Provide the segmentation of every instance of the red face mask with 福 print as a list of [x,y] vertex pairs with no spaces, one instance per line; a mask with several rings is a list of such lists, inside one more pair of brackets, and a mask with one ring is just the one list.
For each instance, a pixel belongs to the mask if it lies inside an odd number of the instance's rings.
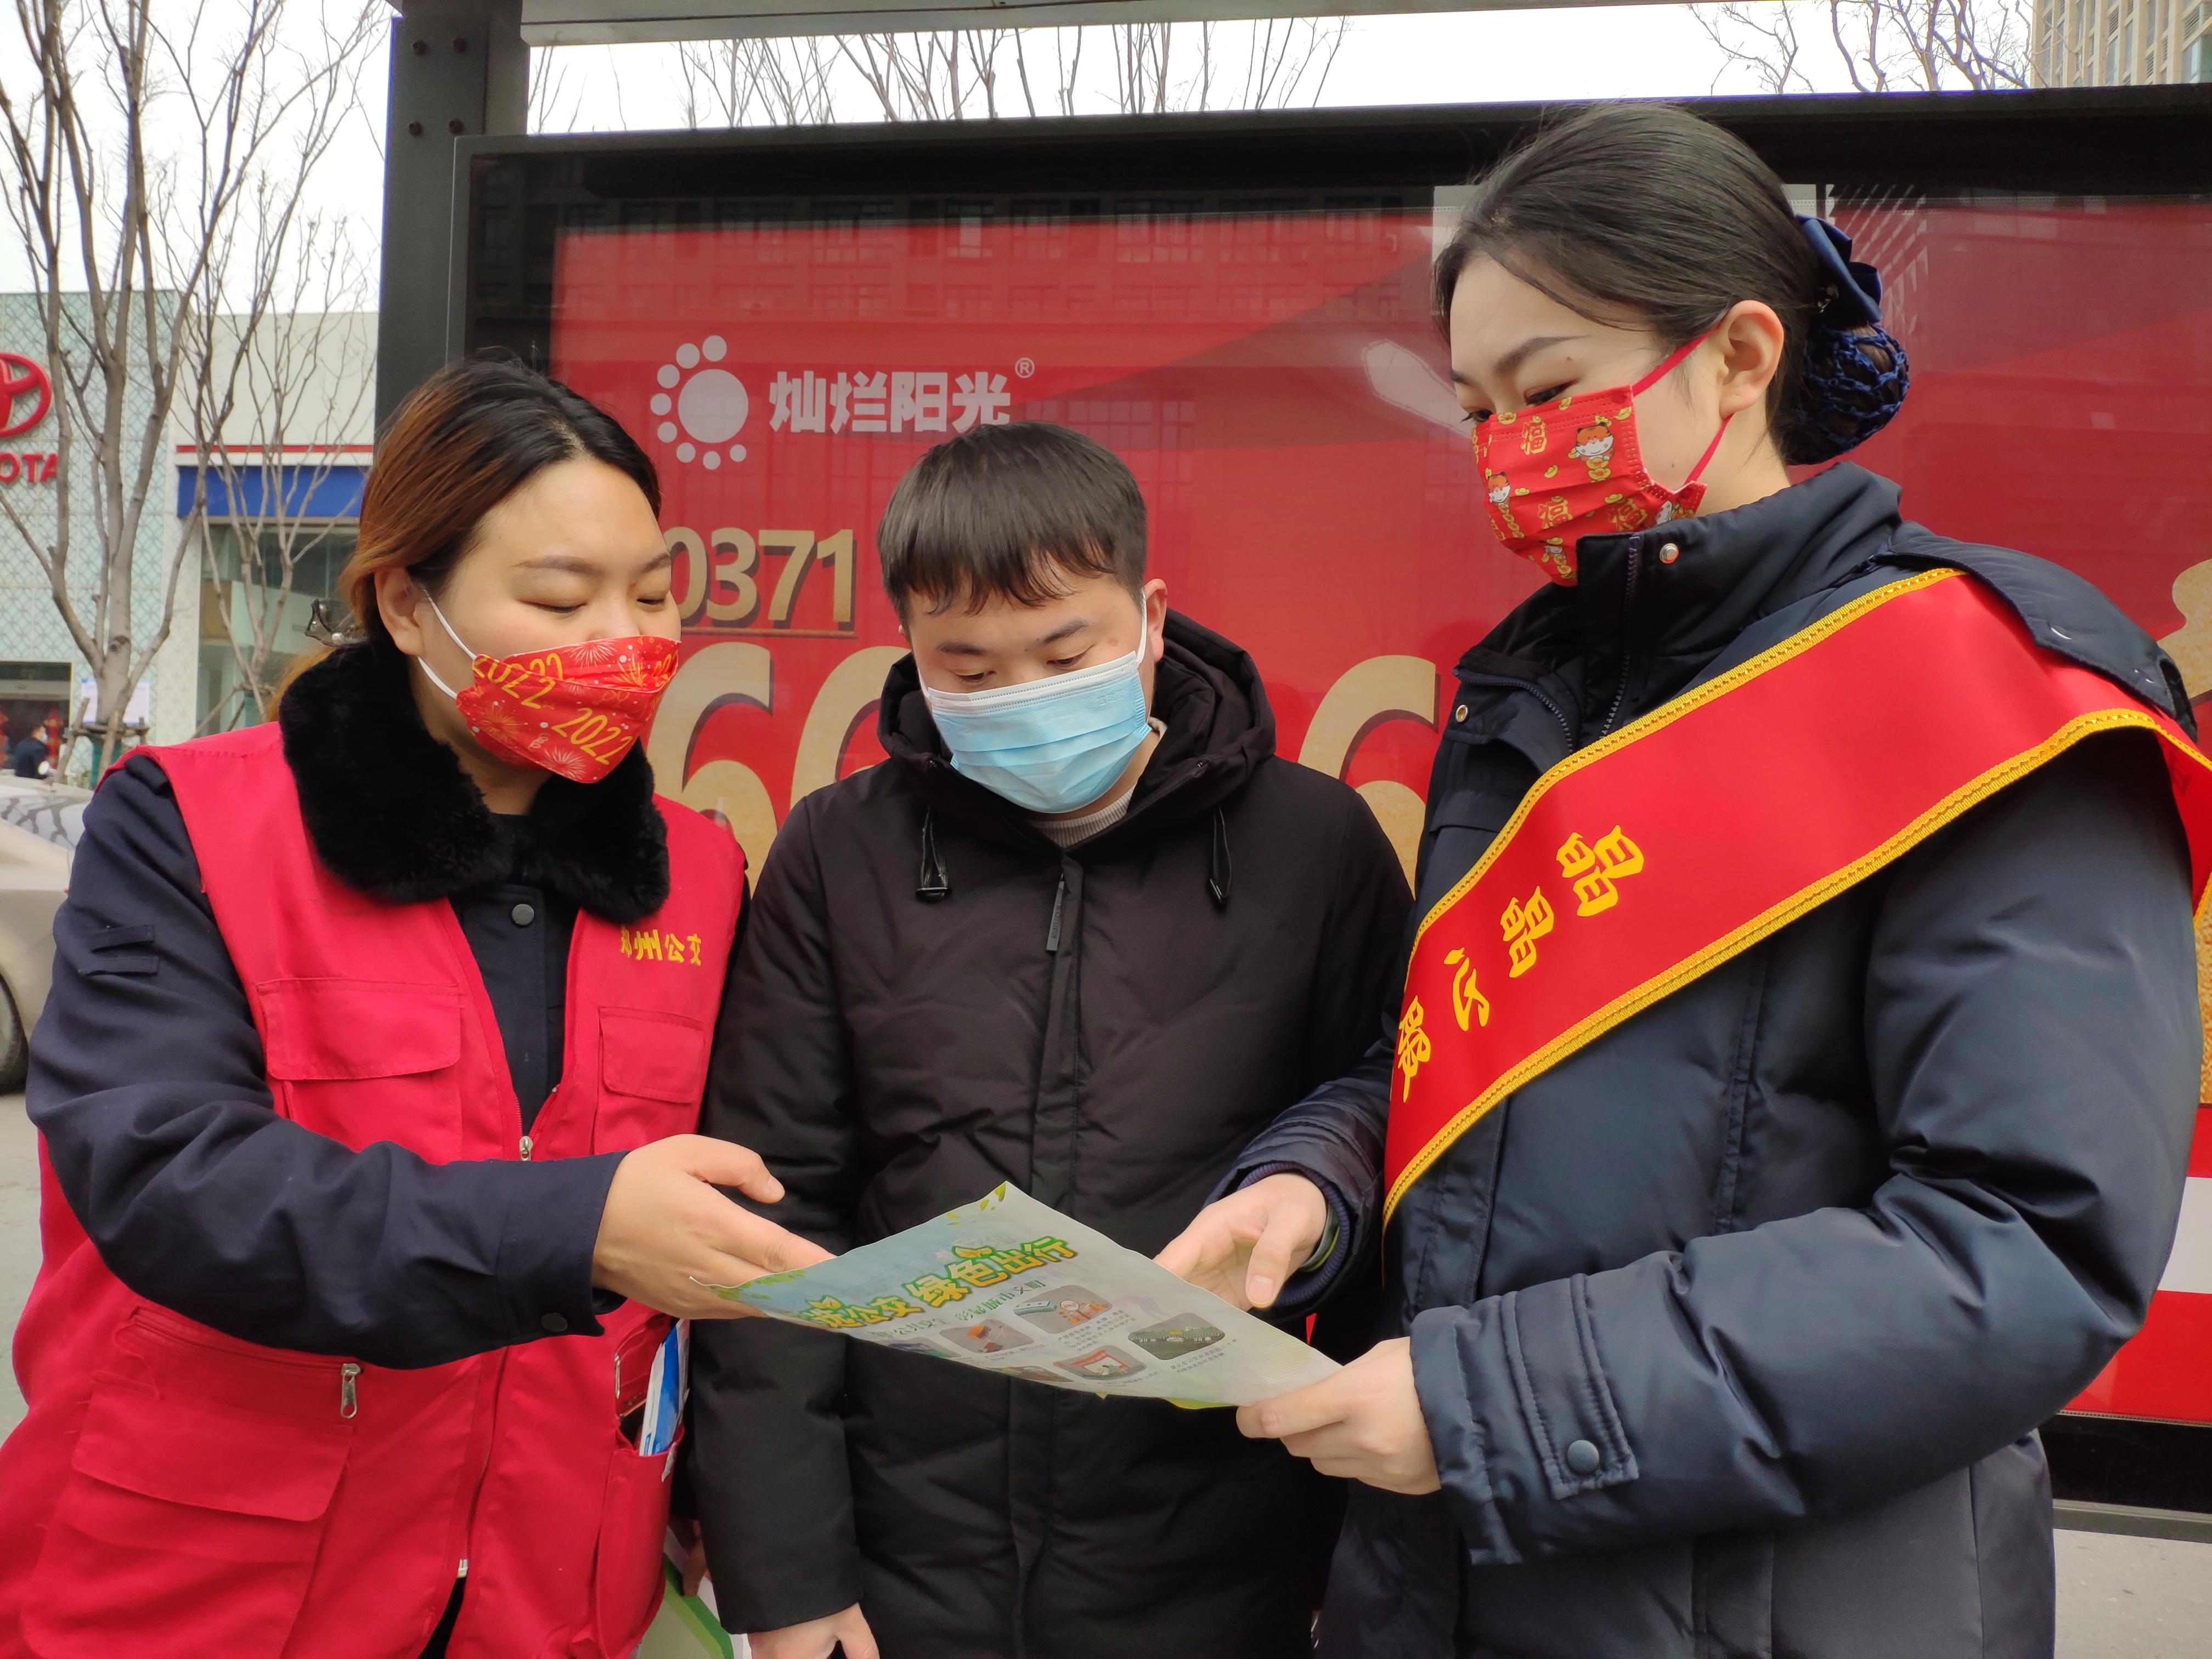
[[1657,484],[1644,466],[1635,423],[1633,400],[1678,367],[1708,336],[1702,335],[1684,345],[1632,385],[1575,395],[1516,412],[1498,414],[1476,426],[1472,439],[1485,483],[1489,513],[1496,535],[1506,549],[1536,563],[1556,585],[1573,585],[1577,580],[1576,548],[1582,535],[1629,532],[1694,514],[1705,492],[1698,479],[1719,447],[1728,416],[1679,490]]
[[[539,768],[576,782],[591,784],[606,777],[649,727],[659,702],[672,678],[678,647],[675,641],[648,635],[587,641],[497,659],[471,652],[472,681],[456,694],[423,659],[417,659],[434,685],[454,701],[472,736],[492,753],[513,764]],[[431,609],[458,647],[471,651],[432,599]]]

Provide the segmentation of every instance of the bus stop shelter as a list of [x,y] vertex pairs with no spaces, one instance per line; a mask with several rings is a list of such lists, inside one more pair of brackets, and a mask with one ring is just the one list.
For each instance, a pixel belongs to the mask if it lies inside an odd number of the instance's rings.
[[[795,800],[879,757],[869,714],[901,636],[872,580],[872,529],[891,484],[939,435],[978,419],[1051,419],[1091,432],[1131,462],[1153,511],[1155,561],[1183,604],[1251,650],[1266,672],[1280,751],[1352,784],[1409,857],[1456,657],[1527,592],[1534,577],[1486,548],[1480,492],[1428,312],[1427,259],[1465,179],[1541,116],[1534,106],[1458,106],[531,137],[525,132],[531,46],[761,34],[1249,15],[1256,0],[1079,0],[1070,6],[722,0],[404,0],[392,29],[379,412],[451,356],[501,346],[602,403],[644,441],[661,470],[686,653],[648,747],[663,791],[722,818],[757,863]],[[2212,567],[2200,534],[2212,508],[2212,395],[2188,378],[2212,361],[2212,85],[1984,94],[1702,100],[1693,106],[1745,137],[1811,210],[1837,219],[1885,272],[1887,320],[1912,356],[1913,398],[1863,454],[1936,531],[2033,549],[2094,580],[2177,658],[2196,696],[2212,695]],[[2047,1435],[2057,1489],[2073,1523],[2212,1536],[2212,1230],[2177,1255],[2145,1331]],[[2212,1109],[2201,1114],[2191,1189],[2212,1200]]]

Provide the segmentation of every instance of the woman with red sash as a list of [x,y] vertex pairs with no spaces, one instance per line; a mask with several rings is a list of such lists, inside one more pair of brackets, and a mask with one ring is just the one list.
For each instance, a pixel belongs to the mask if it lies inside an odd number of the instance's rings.
[[520,365],[470,362],[441,370],[398,410],[379,447],[343,589],[362,631],[298,675],[272,723],[128,757],[88,805],[28,1090],[42,1142],[44,1261],[15,1340],[27,1417],[0,1449],[0,1655],[102,1659],[143,1650],[239,1659],[629,1655],[659,1604],[672,1449],[640,1410],[673,1320],[732,1312],[708,1288],[821,1256],[714,1189],[774,1200],[780,1188],[750,1152],[691,1134],[744,886],[727,831],[655,795],[639,738],[672,671],[678,628],[651,461],[601,410]]
[[1365,1064],[1278,1120],[1163,1261],[1238,1300],[1291,1313],[1382,1285],[1376,1346],[1327,1382],[1241,1413],[1243,1428],[1355,1483],[1329,1585],[1321,1651],[1374,1659],[1818,1655],[1822,1659],[2048,1659],[2054,1641],[2051,1500],[2037,1426],[2086,1385],[2142,1322],[2176,1229],[2202,1055],[2191,911],[2212,863],[2208,781],[2178,672],[2143,634],[2077,577],[2019,553],[1948,541],[1903,520],[1894,484],[1844,463],[1791,482],[1878,428],[1905,395],[1905,352],[1881,326],[1881,280],[1833,226],[1796,216],[1774,174],[1735,137],[1665,106],[1597,108],[1545,129],[1485,176],[1437,268],[1437,304],[1498,538],[1550,580],[1462,659],[1428,796],[1404,997]]

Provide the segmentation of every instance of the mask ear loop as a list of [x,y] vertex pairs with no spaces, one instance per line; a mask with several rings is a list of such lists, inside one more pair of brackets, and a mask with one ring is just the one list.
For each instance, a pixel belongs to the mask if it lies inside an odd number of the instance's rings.
[[[456,646],[468,654],[472,664],[476,655],[460,639],[437,605],[426,591],[423,596],[439,621]],[[441,678],[424,656],[418,656],[416,660],[434,685],[451,700],[458,702],[458,695]]]
[[[1685,343],[1629,388],[1632,398],[1650,388],[1677,368],[1716,332],[1720,325],[1717,325]],[[1733,417],[1732,414],[1723,416],[1713,439],[1689,473],[1682,487],[1685,490],[1698,481],[1716,454]]]
[[1686,342],[1643,377],[1632,384],[1629,389],[1631,397],[1639,395],[1656,384],[1682,363],[1717,331],[1719,325]]
[[1733,415],[1724,415],[1713,439],[1685,480],[1684,489],[1696,483],[1717,452]]

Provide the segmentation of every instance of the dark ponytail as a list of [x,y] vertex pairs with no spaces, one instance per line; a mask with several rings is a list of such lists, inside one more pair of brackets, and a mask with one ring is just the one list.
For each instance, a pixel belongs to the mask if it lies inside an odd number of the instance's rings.
[[1901,402],[1908,379],[1903,349],[1878,326],[1879,281],[1869,268],[1827,253],[1820,227],[1799,220],[1775,173],[1736,137],[1673,106],[1628,103],[1595,106],[1532,135],[1475,181],[1474,198],[1435,266],[1434,301],[1438,325],[1449,333],[1449,313],[1459,276],[1471,258],[1485,257],[1579,313],[1608,324],[1643,322],[1672,350],[1711,328],[1733,304],[1755,299],[1773,307],[1786,331],[1782,362],[1766,394],[1770,428],[1786,462],[1811,465],[1844,453],[1884,425]]

